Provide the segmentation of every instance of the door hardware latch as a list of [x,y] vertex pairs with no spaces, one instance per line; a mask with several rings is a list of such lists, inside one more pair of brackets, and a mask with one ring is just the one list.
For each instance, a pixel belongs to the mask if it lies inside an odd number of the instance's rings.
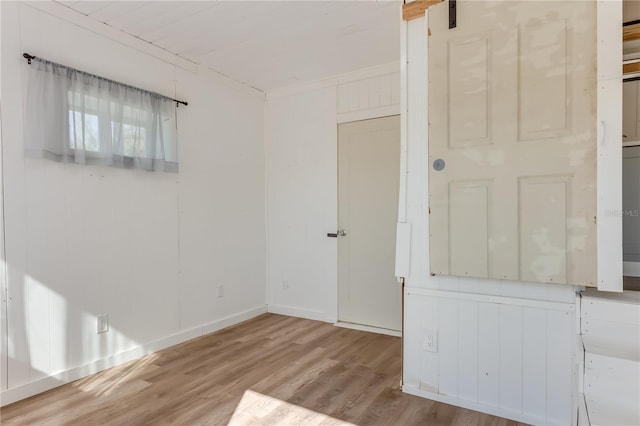
[[457,28],[456,27],[457,23],[457,19],[456,0],[449,0],[449,29]]

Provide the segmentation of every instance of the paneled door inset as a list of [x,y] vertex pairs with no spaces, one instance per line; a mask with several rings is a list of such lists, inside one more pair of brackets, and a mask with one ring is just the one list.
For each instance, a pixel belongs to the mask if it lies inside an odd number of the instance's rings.
[[457,1],[457,27],[450,29],[448,1],[431,6],[428,12],[429,26],[428,49],[430,261],[431,272],[435,274],[596,286],[596,10],[596,1]]
[[339,321],[376,327],[397,331],[401,330],[401,287],[394,278],[395,255],[395,238],[398,204],[400,152],[400,124],[399,115],[383,118],[340,124],[338,130],[338,193],[339,225],[344,235],[338,235],[338,255]]

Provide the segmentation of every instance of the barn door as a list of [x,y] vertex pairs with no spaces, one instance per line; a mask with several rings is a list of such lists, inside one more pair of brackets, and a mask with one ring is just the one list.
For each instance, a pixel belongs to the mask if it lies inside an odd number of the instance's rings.
[[446,1],[430,7],[428,52],[430,252],[431,272],[435,274],[596,286],[596,253],[596,2],[580,1],[457,1],[455,28],[450,28],[450,4]]

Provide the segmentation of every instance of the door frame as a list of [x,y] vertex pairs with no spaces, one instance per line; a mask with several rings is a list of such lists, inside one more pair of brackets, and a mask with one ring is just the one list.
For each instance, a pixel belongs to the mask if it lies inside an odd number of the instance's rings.
[[[640,277],[640,262],[630,261],[626,261],[625,262],[623,258],[623,275],[633,277]],[[624,149],[627,148],[637,147],[640,148],[640,141],[635,141],[637,142],[626,143],[623,148],[622,158],[625,154]],[[621,211],[624,213],[624,210]],[[622,184],[624,185],[624,181]]]
[[[339,140],[338,135],[338,129],[339,125],[394,116],[399,116],[400,120],[400,169],[401,175],[399,189],[399,212],[403,210],[400,206],[404,199],[402,197],[402,188],[406,181],[403,177],[403,162],[406,157],[403,153],[403,144],[404,126],[406,123],[406,116],[402,114],[400,106],[395,106],[359,111],[357,113],[337,114],[335,131],[336,175],[336,185],[335,189],[336,201],[336,210],[335,215],[337,227],[339,229],[339,204],[338,147]],[[404,278],[398,280],[398,285],[402,287],[401,302],[401,328],[399,332],[381,328],[358,324],[349,323],[340,321],[339,316],[339,288],[338,251],[336,245],[336,274],[334,294],[335,297],[334,304],[335,319],[334,326],[368,332],[383,334],[401,338],[401,346],[404,347],[404,320],[405,316],[404,307]],[[401,354],[401,369],[402,371],[403,357]],[[396,266],[398,256],[396,252]],[[398,216],[398,223],[400,220],[400,216]]]
[[8,389],[8,313],[8,286],[6,256],[5,231],[5,217],[4,210],[5,200],[3,156],[2,121],[2,116],[0,110],[0,304],[0,375],[1,381],[0,386],[0,390],[4,391]]
[[597,289],[601,291],[623,292],[622,215],[611,214],[612,210],[622,211],[622,172],[621,168],[622,150],[622,63],[623,41],[619,31],[622,26],[622,2],[598,1],[596,13],[597,59],[597,155],[597,258],[598,282]]

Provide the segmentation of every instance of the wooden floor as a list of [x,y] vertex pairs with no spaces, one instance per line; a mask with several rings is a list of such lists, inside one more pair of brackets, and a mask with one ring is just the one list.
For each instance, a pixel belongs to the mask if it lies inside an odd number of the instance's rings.
[[624,290],[640,291],[640,277],[624,277],[623,282]]
[[236,326],[168,349],[63,386],[0,409],[1,424],[41,425],[46,424],[109,425],[170,424],[186,425],[223,424],[281,425],[302,424],[306,425],[353,424],[366,426],[379,424],[398,425],[514,425],[518,423],[404,394],[399,390],[400,370],[400,338],[340,328],[325,323],[270,314],[266,314]]

